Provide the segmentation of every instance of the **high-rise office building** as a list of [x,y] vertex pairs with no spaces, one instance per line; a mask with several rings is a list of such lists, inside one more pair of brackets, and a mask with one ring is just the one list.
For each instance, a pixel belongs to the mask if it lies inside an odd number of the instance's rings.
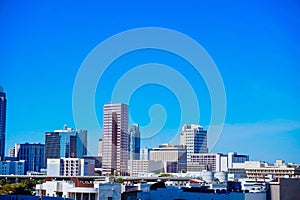
[[140,134],[139,125],[137,124],[133,124],[129,131],[129,160],[139,160],[140,158]]
[[[66,124],[63,130],[56,130],[53,132],[46,132],[45,143],[45,159],[52,158],[81,158],[85,155],[87,155],[87,131],[85,130],[75,130],[71,128],[67,128]],[[45,162],[46,164],[46,159]]]
[[6,106],[7,104],[6,95],[3,91],[3,89],[0,85],[0,160],[2,160],[3,162],[5,155],[5,138],[6,120]]
[[18,160],[25,160],[25,171],[38,172],[43,168],[45,168],[45,162],[44,153],[45,145],[43,144],[37,143],[39,144],[32,144],[27,143],[23,144],[15,144],[15,153],[14,157],[17,157]]
[[192,124],[185,124],[184,126],[183,124],[182,131],[180,137],[180,143],[181,145],[185,145],[187,150],[187,161],[188,163],[191,162],[191,154],[200,153],[206,153],[208,152],[207,145],[207,131],[203,129],[203,127],[198,125]]
[[102,167],[103,169],[102,174],[104,175],[116,173],[120,175],[126,175],[128,172],[128,112],[128,105],[124,104],[105,104],[103,114],[103,124],[102,147]]

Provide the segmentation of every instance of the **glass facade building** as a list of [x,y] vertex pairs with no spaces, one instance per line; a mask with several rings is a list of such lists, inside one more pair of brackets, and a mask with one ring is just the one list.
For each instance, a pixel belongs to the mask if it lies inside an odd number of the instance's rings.
[[3,91],[3,89],[0,85],[0,157],[1,161],[3,161],[5,156],[5,138],[6,120],[6,103],[7,105],[6,95]]
[[185,146],[187,150],[187,161],[188,163],[191,162],[191,155],[197,153],[206,153],[208,152],[207,143],[207,131],[203,129],[203,127],[198,125],[192,124],[185,124],[184,126],[183,124],[182,131],[180,137],[180,144]]
[[45,143],[45,162],[46,164],[46,159],[51,158],[81,158],[85,155],[87,155],[87,131],[85,130],[73,130],[72,128],[68,128],[65,125],[65,129],[61,130],[56,130],[53,132],[46,132]]
[[137,124],[132,125],[132,126],[129,131],[129,160],[139,160],[140,158],[140,134],[139,125]]
[[16,156],[18,160],[25,160],[25,171],[38,172],[40,172],[41,169],[45,168],[45,164],[44,153],[45,145],[43,144],[37,143],[39,144],[32,144],[27,143],[23,144],[15,144],[15,158]]

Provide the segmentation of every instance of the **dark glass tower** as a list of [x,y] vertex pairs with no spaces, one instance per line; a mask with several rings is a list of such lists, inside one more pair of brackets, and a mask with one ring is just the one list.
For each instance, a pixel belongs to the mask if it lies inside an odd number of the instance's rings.
[[26,161],[25,166],[25,171],[31,171],[40,172],[41,168],[45,168],[44,157],[45,156],[44,151],[45,145],[43,144],[37,143],[39,144],[32,144],[26,143],[24,144],[16,144],[15,146],[16,156],[18,159],[19,160],[24,160]]
[[129,131],[129,159],[132,160],[140,160],[140,134],[139,125],[137,124],[132,125],[132,126]]
[[6,103],[7,105],[6,95],[3,91],[3,89],[0,85],[0,159],[3,160],[4,160],[5,154],[5,137],[6,119]]
[[87,131],[85,130],[74,130],[65,126],[66,127],[62,130],[56,130],[53,132],[46,132],[45,137],[45,165],[48,158],[81,158],[86,155],[87,155]]

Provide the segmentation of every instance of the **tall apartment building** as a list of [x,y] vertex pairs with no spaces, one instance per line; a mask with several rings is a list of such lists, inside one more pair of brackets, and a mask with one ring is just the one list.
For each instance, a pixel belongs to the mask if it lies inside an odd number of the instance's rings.
[[102,173],[103,175],[112,174],[117,172],[120,175],[126,175],[128,172],[128,149],[129,145],[128,140],[128,105],[124,104],[105,104],[103,111],[103,124],[102,147],[102,166],[103,170]]
[[140,158],[140,134],[139,125],[137,124],[132,125],[132,126],[129,131],[129,160],[139,160]]
[[[87,155],[87,131],[85,130],[75,130],[71,128],[67,128],[66,124],[63,130],[56,130],[53,132],[46,132],[45,143],[45,159],[46,159],[51,158],[81,158],[85,155]],[[45,164],[47,161],[45,160]]]
[[185,145],[187,150],[187,161],[188,163],[191,162],[191,154],[200,153],[206,153],[208,152],[207,143],[207,131],[203,129],[203,127],[198,125],[192,124],[185,124],[184,126],[183,124],[182,131],[180,137],[180,145]]
[[6,120],[6,106],[7,104],[6,95],[3,91],[3,89],[0,85],[0,160],[3,161],[5,157],[5,138]]
[[161,161],[163,162],[164,170],[165,173],[177,173],[182,171],[186,171],[187,167],[186,162],[186,157],[187,153],[186,152],[186,148],[182,145],[174,145],[162,144],[164,145],[159,145],[159,147],[157,148],[153,148],[150,152],[150,160],[155,161]]
[[15,154],[14,157],[17,157],[18,160],[25,160],[25,171],[29,171],[40,172],[41,169],[45,168],[45,162],[44,153],[45,145],[43,144],[37,143],[39,144],[32,144],[27,143],[23,144],[15,144],[14,151]]

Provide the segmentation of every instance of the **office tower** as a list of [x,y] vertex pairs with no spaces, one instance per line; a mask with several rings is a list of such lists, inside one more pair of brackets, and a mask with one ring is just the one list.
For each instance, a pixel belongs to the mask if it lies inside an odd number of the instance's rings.
[[3,89],[0,85],[0,160],[2,160],[3,162],[5,155],[5,138],[6,120],[6,103],[7,105],[6,95],[3,91]]
[[161,161],[163,162],[164,170],[165,173],[178,173],[182,171],[186,171],[187,167],[186,162],[186,155],[187,155],[185,146],[183,145],[173,145],[164,144],[158,146],[160,147],[156,148],[152,148],[154,149],[150,151],[150,160],[155,161]]
[[103,147],[102,143],[102,139],[99,139],[98,142],[98,156],[102,157],[102,145]]
[[103,175],[118,173],[120,175],[126,175],[128,171],[128,111],[128,105],[124,104],[105,104],[103,114],[103,122],[102,151],[102,157],[103,155],[102,161]]
[[129,160],[139,160],[140,158],[140,134],[139,125],[137,124],[132,125],[132,126],[129,131]]
[[200,153],[206,153],[208,152],[207,145],[207,131],[203,129],[203,127],[198,125],[192,124],[185,124],[184,126],[183,124],[182,131],[180,137],[180,143],[181,145],[185,145],[187,150],[187,161],[188,163],[191,162],[191,154]]
[[[87,131],[85,130],[75,130],[71,128],[69,128],[65,125],[63,130],[56,130],[53,132],[46,132],[45,143],[45,159],[52,158],[81,158],[85,155],[87,155]],[[45,162],[46,164],[46,159]]]
[[25,173],[26,171],[35,172],[41,172],[39,171],[43,168],[45,168],[45,157],[44,159],[45,154],[44,153],[45,145],[43,144],[37,143],[39,144],[32,144],[26,143],[24,144],[15,144],[15,153],[14,157],[17,157],[18,160],[25,160]]
[[149,160],[150,158],[150,152],[152,149],[153,148],[144,147],[140,149],[140,160]]

